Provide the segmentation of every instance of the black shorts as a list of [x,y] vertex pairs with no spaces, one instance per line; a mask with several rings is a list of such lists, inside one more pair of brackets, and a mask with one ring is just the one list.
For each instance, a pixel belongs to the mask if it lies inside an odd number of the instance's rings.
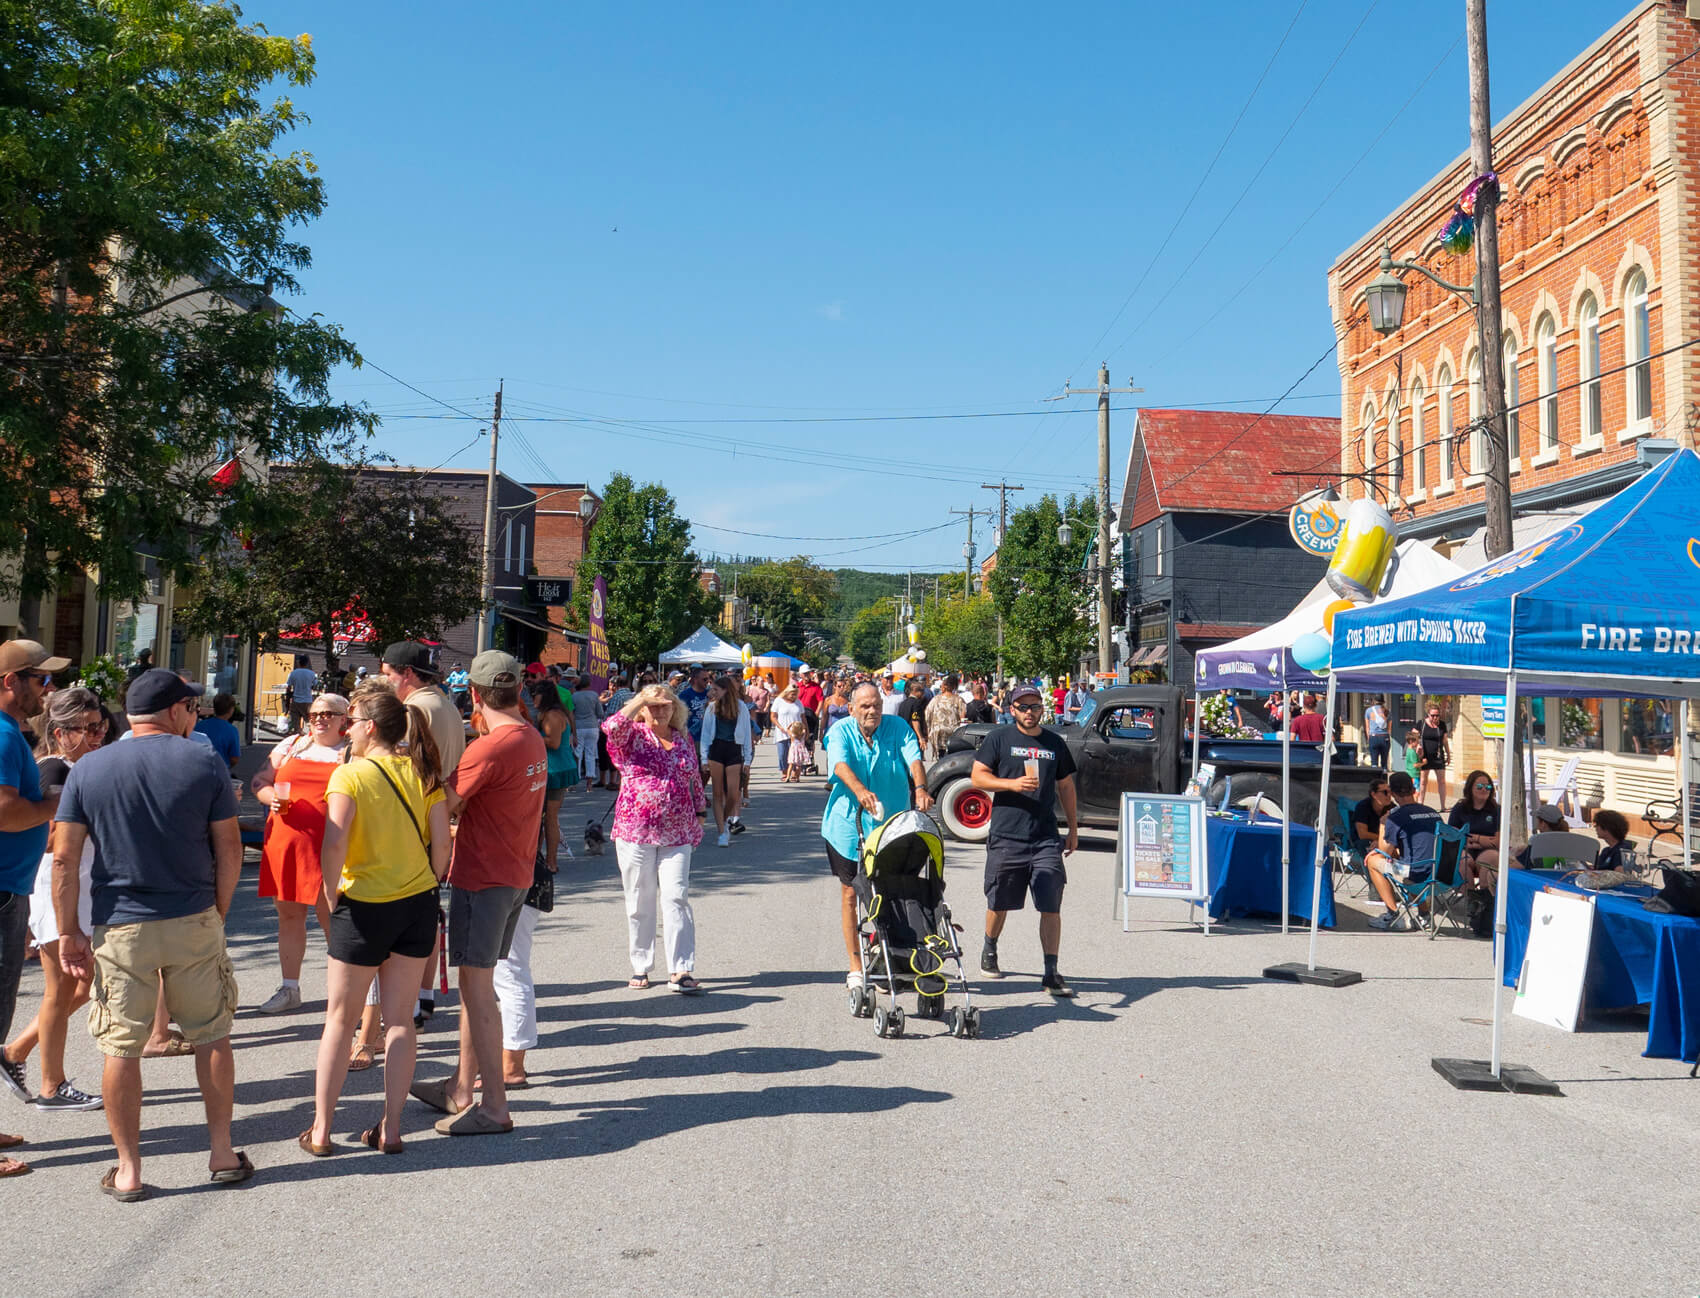
[[1003,911],[1024,909],[1027,894],[1031,892],[1035,909],[1042,914],[1054,914],[1060,911],[1066,876],[1060,838],[1050,838],[1037,843],[997,840],[988,844],[984,880],[988,910]]
[[830,871],[846,887],[850,886],[859,872],[859,866],[855,861],[842,855],[830,842],[825,842]]
[[378,967],[392,955],[421,960],[431,955],[438,935],[439,901],[435,887],[409,897],[383,902],[365,902],[343,896],[331,914],[326,939],[328,954],[342,963],[363,967]]
[[743,765],[743,752],[741,746],[735,741],[722,740],[716,739],[711,742],[706,760],[726,766]]

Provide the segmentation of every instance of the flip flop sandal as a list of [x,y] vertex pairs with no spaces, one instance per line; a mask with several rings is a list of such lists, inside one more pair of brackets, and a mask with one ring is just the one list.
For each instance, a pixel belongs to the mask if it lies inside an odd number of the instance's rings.
[[18,1160],[7,1157],[0,1159],[0,1179],[19,1176],[29,1174],[33,1169],[27,1164]]
[[361,1132],[359,1138],[359,1142],[375,1152],[380,1152],[387,1155],[399,1155],[405,1150],[405,1143],[400,1141],[390,1145],[380,1145],[380,1127],[374,1127]]
[[352,1049],[348,1066],[349,1072],[368,1070],[374,1066],[375,1058],[375,1053],[372,1047],[364,1044],[357,1044]]
[[635,990],[644,990],[650,988],[651,984],[650,980],[647,975],[635,975],[627,982],[628,989]]
[[256,1169],[246,1153],[239,1151],[237,1155],[239,1161],[237,1167],[212,1171],[209,1178],[212,1183],[220,1185],[232,1185],[246,1182],[254,1176]]
[[464,1111],[457,1115],[439,1120],[434,1127],[438,1133],[453,1136],[504,1134],[514,1131],[514,1121],[499,1122],[490,1117],[482,1108],[476,1107]]
[[312,1142],[310,1129],[298,1135],[297,1144],[303,1151],[316,1158],[328,1157],[336,1152],[334,1144],[317,1145]]
[[132,1203],[146,1199],[150,1192],[146,1185],[140,1185],[134,1190],[119,1190],[116,1186],[116,1177],[120,1169],[117,1165],[113,1165],[100,1178],[100,1188],[103,1193],[122,1203]]
[[174,1032],[163,1047],[151,1053],[144,1048],[142,1058],[180,1057],[193,1055],[195,1048],[179,1033]]
[[689,974],[684,974],[669,981],[670,989],[681,994],[692,995],[700,995],[703,991],[701,983]]
[[7,1134],[0,1134],[0,1150],[18,1147],[26,1143],[26,1138],[19,1135]]
[[431,1108],[452,1117],[464,1111],[464,1107],[458,1104],[449,1093],[448,1083],[444,1081],[434,1082],[415,1082],[410,1089],[410,1094]]

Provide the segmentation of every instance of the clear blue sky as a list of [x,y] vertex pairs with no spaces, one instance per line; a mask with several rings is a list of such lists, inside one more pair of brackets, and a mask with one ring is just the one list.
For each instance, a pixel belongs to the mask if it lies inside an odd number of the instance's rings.
[[[1325,270],[1339,252],[1468,145],[1462,1],[1077,5],[1045,16],[1028,4],[882,6],[631,4],[390,5],[258,0],[244,14],[275,32],[313,34],[319,79],[297,98],[314,120],[293,142],[315,155],[328,188],[329,210],[307,233],[316,261],[294,306],[340,322],[370,360],[463,412],[485,418],[499,377],[520,438],[503,436],[502,467],[517,478],[603,481],[616,469],[668,486],[707,552],[811,553],[828,565],[932,569],[960,567],[964,524],[946,511],[993,501],[977,484],[1003,476],[1036,490],[1084,488],[1096,471],[1093,401],[1040,404],[1069,381],[1088,386],[1106,358],[1115,385],[1145,388],[1117,405],[1267,407],[1331,345]],[[1494,0],[1489,11],[1495,117],[1510,111],[1629,9],[1570,0]],[[403,462],[484,467],[489,452],[477,426],[367,368],[338,386],[384,416],[379,446]],[[1282,409],[1339,415],[1336,370],[1330,357]],[[710,527],[823,539],[941,528],[897,543],[769,540]],[[847,417],[1043,410],[1047,416],[839,422]],[[1114,415],[1112,471],[1119,482],[1132,414]]]

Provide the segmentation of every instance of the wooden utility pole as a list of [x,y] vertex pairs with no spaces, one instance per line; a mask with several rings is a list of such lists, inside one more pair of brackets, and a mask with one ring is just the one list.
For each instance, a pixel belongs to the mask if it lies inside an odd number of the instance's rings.
[[[1477,190],[1474,213],[1478,292],[1477,321],[1483,383],[1483,437],[1487,452],[1484,497],[1487,557],[1496,558],[1512,549],[1512,522],[1506,404],[1501,333],[1501,296],[1496,212],[1500,189],[1497,183],[1483,183]],[[1487,176],[1494,171],[1485,0],[1465,0],[1470,98],[1471,155],[1475,179]]]
[[1098,387],[1091,389],[1074,389],[1067,386],[1060,395],[1048,400],[1058,400],[1077,395],[1098,395],[1098,672],[1107,675],[1112,671],[1111,656],[1112,584],[1110,520],[1110,394],[1142,394],[1143,388],[1130,386],[1122,389],[1110,389],[1107,363],[1100,366]]
[[486,491],[486,504],[483,535],[483,574],[479,615],[477,622],[475,653],[491,647],[489,638],[493,623],[494,601],[495,524],[496,520],[499,435],[503,395],[503,381],[499,381],[490,433],[490,452]]
[[[1008,484],[1005,480],[997,483],[983,483],[981,489],[996,490],[999,494],[999,524],[995,549],[1001,552],[1001,543],[1007,531],[1007,493],[1023,491],[1024,487],[1018,484]],[[1001,682],[1004,678],[1003,669],[1004,626],[1001,610],[996,616],[996,679]]]

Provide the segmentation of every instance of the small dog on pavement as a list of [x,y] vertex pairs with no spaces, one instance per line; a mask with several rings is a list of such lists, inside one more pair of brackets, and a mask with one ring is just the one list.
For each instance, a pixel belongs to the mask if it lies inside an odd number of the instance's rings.
[[604,833],[600,823],[593,821],[587,821],[584,833],[584,849],[587,856],[599,856],[603,854],[605,839]]

